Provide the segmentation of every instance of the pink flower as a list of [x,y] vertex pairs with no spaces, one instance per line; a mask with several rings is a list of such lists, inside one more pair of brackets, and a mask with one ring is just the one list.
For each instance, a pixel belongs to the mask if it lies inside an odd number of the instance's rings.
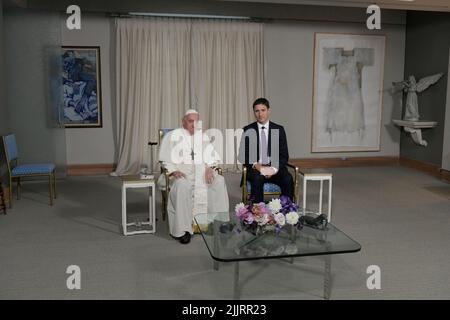
[[256,218],[260,218],[264,215],[270,213],[263,202],[260,203],[256,204],[253,204],[252,211],[255,217]]
[[268,220],[267,224],[271,225],[275,225],[276,223],[275,217],[273,213],[272,213],[268,215]]
[[274,218],[277,224],[281,227],[283,227],[285,225],[286,221],[285,216],[284,214],[280,212],[281,213],[276,214]]
[[263,226],[267,224],[269,220],[269,214],[265,213],[263,214],[261,214],[257,217],[254,219],[257,221],[258,225],[259,225]]
[[248,212],[243,218],[244,223],[248,224],[252,224],[254,222],[254,218],[251,212]]
[[236,215],[238,219],[242,220],[250,213],[246,205],[245,207],[241,207],[237,209]]

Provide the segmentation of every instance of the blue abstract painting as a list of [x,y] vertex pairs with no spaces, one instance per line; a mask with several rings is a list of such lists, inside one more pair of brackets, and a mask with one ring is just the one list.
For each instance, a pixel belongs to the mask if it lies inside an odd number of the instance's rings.
[[102,127],[100,71],[100,47],[72,47],[64,46],[62,49],[62,66],[64,123],[66,127],[80,128],[81,127]]

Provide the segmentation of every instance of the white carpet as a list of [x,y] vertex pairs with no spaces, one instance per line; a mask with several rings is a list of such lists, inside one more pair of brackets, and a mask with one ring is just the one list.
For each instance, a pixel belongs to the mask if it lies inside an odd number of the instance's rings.
[[[195,236],[189,245],[182,245],[168,236],[167,225],[160,217],[160,193],[157,197],[158,222],[156,235],[123,236],[120,231],[121,215],[121,183],[117,177],[73,177],[58,182],[58,196],[53,207],[47,205],[47,183],[33,182],[25,184],[21,201],[14,200],[14,207],[6,216],[0,215],[0,299],[231,299],[233,290],[233,265],[221,264],[220,271],[213,271],[211,258],[200,236]],[[448,246],[450,242],[450,185],[428,175],[404,167],[330,168],[333,175],[333,224],[360,243],[363,249],[358,253],[337,255],[332,258],[333,285],[331,299],[449,299],[450,257]],[[281,260],[246,262],[240,264],[240,279],[242,286],[242,299],[321,299],[323,284],[323,262],[320,257],[296,258],[293,265]],[[81,269],[81,290],[68,290],[66,286],[66,267],[77,264]],[[381,290],[370,290],[366,288],[367,268],[370,264],[381,267]],[[240,200],[239,175],[226,173],[231,209]],[[140,193],[136,192],[130,199],[130,211],[142,212],[146,209],[139,200]],[[317,207],[318,185],[309,188],[310,207]]]

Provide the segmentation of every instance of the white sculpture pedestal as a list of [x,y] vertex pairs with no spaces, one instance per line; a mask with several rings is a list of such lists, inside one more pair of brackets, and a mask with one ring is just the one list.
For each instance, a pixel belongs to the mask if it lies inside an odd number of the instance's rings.
[[397,120],[393,120],[393,121],[397,126],[404,127],[404,130],[410,134],[416,144],[426,147],[428,142],[422,139],[422,134],[421,129],[432,128],[436,127],[438,123],[434,121],[419,121]]

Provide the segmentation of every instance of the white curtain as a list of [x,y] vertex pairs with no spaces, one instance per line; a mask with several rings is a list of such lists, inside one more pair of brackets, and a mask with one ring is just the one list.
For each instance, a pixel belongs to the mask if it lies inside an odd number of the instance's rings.
[[[116,68],[117,72],[116,91],[119,153],[116,175],[133,174],[139,171],[141,164],[148,161],[148,141],[158,141],[158,129],[163,128],[179,128],[185,109],[194,108],[199,110],[204,129],[210,128],[225,129],[241,128],[253,120],[252,109],[252,102],[264,94],[263,63],[263,43],[262,24],[246,22],[161,18],[116,19]],[[154,162],[158,156],[155,147]]]

